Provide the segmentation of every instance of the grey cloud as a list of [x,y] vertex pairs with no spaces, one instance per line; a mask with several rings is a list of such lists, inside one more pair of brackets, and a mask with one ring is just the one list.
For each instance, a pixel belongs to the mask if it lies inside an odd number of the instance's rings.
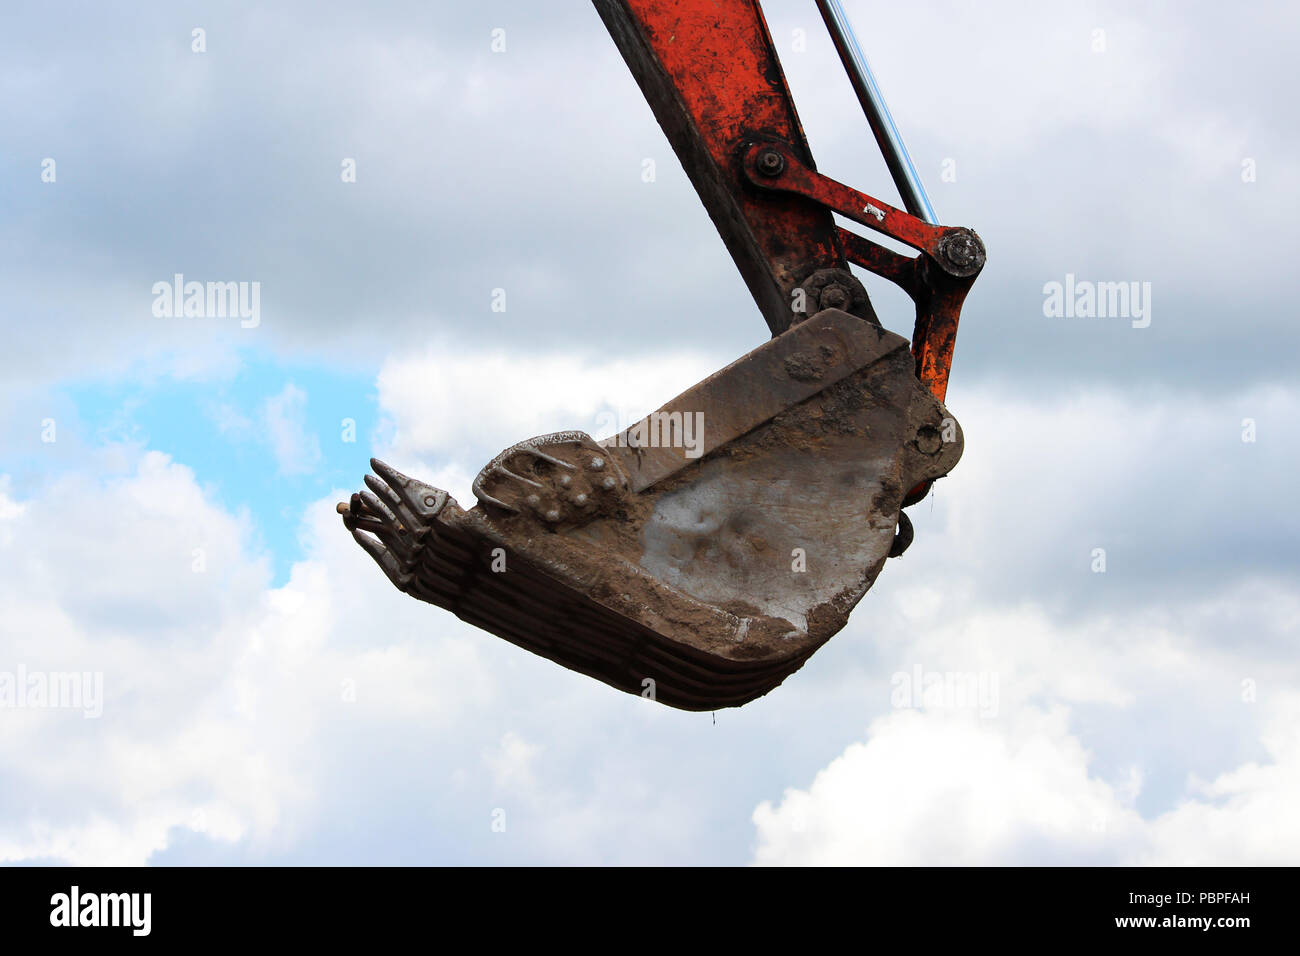
[[[738,354],[762,340],[763,326],[713,229],[593,10],[577,1],[563,4],[387,5],[380,11],[348,4],[137,5],[125,12],[84,5],[11,16],[4,42],[5,202],[15,211],[0,233],[7,254],[0,278],[11,320],[60,334],[16,337],[8,359],[16,376],[80,375],[91,362],[113,368],[161,348],[207,349],[213,339],[365,363],[444,331],[475,341],[608,352],[671,340]],[[1091,20],[1075,10],[998,4],[971,11],[948,7],[852,10],[866,35],[897,39],[869,44],[943,217],[978,228],[991,248],[990,264],[968,305],[954,384],[970,380],[1165,382],[1215,389],[1293,378],[1294,237],[1283,218],[1295,204],[1295,148],[1276,71],[1287,61],[1297,14],[1285,5],[1227,16],[1213,3],[1099,8]],[[894,193],[814,15],[800,5],[770,4],[769,13],[821,168],[887,199]],[[179,271],[197,278],[261,280],[265,326],[252,335],[210,323],[162,325],[147,314],[149,284]],[[1150,329],[1134,330],[1125,321],[1044,319],[1041,286],[1068,273],[1094,280],[1152,282],[1156,309]],[[906,51],[918,30],[948,70],[921,69]],[[907,302],[879,289],[888,325],[910,326]],[[809,52],[789,53],[786,39],[796,25],[809,31]],[[1241,183],[1238,153],[1258,159],[1259,181]],[[188,31],[199,24],[208,31],[208,53],[190,53]],[[1092,26],[1108,27],[1108,52],[1086,52]],[[58,185],[39,183],[39,158],[58,159]],[[958,160],[958,182],[940,182],[937,167],[948,156]],[[490,29],[507,29],[507,53],[489,52]],[[357,159],[358,183],[340,183],[340,162]],[[507,289],[508,312],[490,312],[490,293]],[[657,161],[657,182],[640,181],[642,159]]]

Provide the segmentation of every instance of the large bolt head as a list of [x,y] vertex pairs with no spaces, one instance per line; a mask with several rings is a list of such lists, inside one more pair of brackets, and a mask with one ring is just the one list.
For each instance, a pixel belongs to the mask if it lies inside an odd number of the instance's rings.
[[847,310],[851,304],[852,296],[851,291],[839,285],[829,285],[822,290],[819,304],[822,309],[833,309]]
[[967,277],[974,275],[982,269],[986,260],[986,253],[982,242],[974,231],[962,228],[951,231],[940,240],[937,251],[939,262],[946,272],[954,276]]
[[773,149],[767,149],[759,153],[756,160],[757,169],[762,174],[769,177],[778,175],[785,169],[785,160],[779,152]]

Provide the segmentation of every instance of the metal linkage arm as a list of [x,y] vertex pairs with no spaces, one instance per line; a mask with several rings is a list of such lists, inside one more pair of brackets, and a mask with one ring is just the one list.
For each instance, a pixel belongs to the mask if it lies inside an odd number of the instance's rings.
[[[961,304],[985,260],[984,246],[973,230],[935,225],[930,205],[837,0],[817,0],[909,211],[904,211],[817,173],[758,0],[592,0],[714,222],[773,334],[780,334],[797,318],[791,303],[800,284],[826,269],[847,272],[850,261],[900,285],[917,303],[912,345],[918,376],[941,401],[945,395]],[[835,226],[834,212],[919,250],[920,255],[910,260]],[[874,321],[869,302],[857,314]]]
[[941,401],[945,396],[961,305],[987,258],[983,244],[973,229],[932,225],[873,197],[820,174],[801,163],[782,143],[754,143],[745,153],[744,173],[749,183],[761,190],[801,195],[875,231],[918,249],[921,254],[911,260],[843,229],[837,232],[849,260],[901,286],[916,303],[916,321],[912,342],[918,377]]

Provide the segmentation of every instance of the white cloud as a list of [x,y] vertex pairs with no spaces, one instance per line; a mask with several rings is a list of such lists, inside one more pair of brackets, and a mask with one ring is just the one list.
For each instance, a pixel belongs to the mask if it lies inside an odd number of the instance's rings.
[[514,443],[547,432],[579,429],[599,440],[623,429],[713,372],[731,359],[686,352],[671,352],[639,358],[581,357],[555,353],[525,353],[457,348],[442,343],[416,355],[386,361],[378,377],[379,404],[396,426],[392,441],[375,453],[399,468],[448,491],[465,507],[475,502],[470,489],[473,476],[496,453]]
[[561,353],[517,353],[437,345],[417,356],[389,359],[379,373],[379,403],[395,417],[400,425],[394,447],[398,453],[453,455],[462,448],[509,444],[545,432],[578,428],[591,431],[596,439],[607,436],[598,429],[610,420],[630,424],[721,367],[730,357],[668,352],[637,358],[568,355]]
[[264,419],[268,439],[280,472],[286,475],[310,473],[321,460],[321,452],[318,437],[307,428],[306,420],[307,392],[288,382],[280,393],[267,399],[264,408]]
[[[918,539],[907,557],[887,569],[850,624],[850,632],[873,641],[875,670],[993,675],[998,693],[996,719],[976,720],[968,712],[929,708],[893,712],[872,722],[866,735],[803,785],[756,809],[758,863],[1293,863],[1300,858],[1300,818],[1286,807],[1300,771],[1295,714],[1300,675],[1292,650],[1300,627],[1300,608],[1288,545],[1294,519],[1276,503],[1286,498],[1287,448],[1274,429],[1300,413],[1300,393],[1264,389],[1216,400],[1163,393],[1134,396],[1098,389],[1033,403],[986,389],[949,396],[967,435],[967,455],[929,501],[913,510]],[[1241,418],[1246,414],[1268,424],[1269,441],[1242,442]],[[1107,573],[1093,574],[1088,556],[1099,545],[1109,549]],[[847,657],[839,637],[819,655]]]
[[[22,503],[10,544],[0,546],[6,601],[0,634],[5,660],[22,662],[28,670],[90,670],[104,673],[104,715],[95,721],[61,710],[0,712],[0,761],[12,800],[0,826],[0,860],[55,858],[81,864],[142,863],[169,844],[173,829],[259,846],[279,846],[302,836],[300,817],[315,806],[331,724],[382,729],[408,720],[430,731],[491,695],[491,682],[462,626],[447,618],[431,622],[414,602],[399,601],[338,526],[328,500],[309,509],[313,559],[296,564],[285,587],[269,590],[265,562],[246,553],[245,529],[202,496],[190,471],[153,452],[142,457],[134,474],[117,480],[66,479],[40,497]],[[203,542],[207,564],[195,573],[189,544]]]
[[[1067,711],[1020,707],[1010,722],[979,721],[937,712],[900,711],[873,722],[865,742],[852,744],[804,789],[788,789],[779,804],[763,801],[752,814],[759,839],[754,862],[771,865],[1010,865],[1078,864],[1207,865],[1293,865],[1300,856],[1300,821],[1294,811],[1294,795],[1300,780],[1300,745],[1293,699],[1276,709],[1263,738],[1267,751],[1267,763],[1249,762],[1206,783],[1193,779],[1176,808],[1146,820],[1133,807],[1142,782],[1136,768],[1112,782],[1100,778],[1092,768],[1092,756],[1069,727]],[[1172,728],[1147,728],[1147,733],[1170,734]]]
[[1004,863],[1105,862],[1107,847],[1124,843],[1138,826],[1138,817],[1114,786],[1089,776],[1085,748],[1066,731],[1066,713],[1021,709],[1011,729],[937,713],[904,711],[881,718],[872,725],[866,743],[853,744],[814,779],[808,791],[790,790],[777,808],[764,801],[753,813],[759,840],[756,862],[767,864],[822,865],[958,865]]
[[1153,865],[1262,865],[1295,866],[1300,859],[1300,815],[1296,811],[1296,794],[1300,792],[1300,699],[1293,691],[1270,710],[1271,715],[1260,736],[1265,752],[1264,760],[1245,764],[1206,782],[1192,779],[1188,797],[1151,824],[1147,849],[1130,856],[1132,862]]
[[12,532],[7,523],[20,517],[24,510],[23,506],[10,496],[12,482],[10,476],[6,474],[0,474],[0,546],[6,546],[12,541]]
[[[106,700],[100,721],[58,711],[0,713],[0,857],[98,863],[205,858],[204,845],[221,845],[244,860],[431,860],[545,862],[741,862],[752,843],[744,808],[756,807],[759,862],[1269,860],[1291,852],[1296,824],[1283,796],[1295,787],[1296,747],[1283,702],[1300,690],[1289,649],[1299,616],[1295,596],[1266,576],[1239,574],[1183,593],[1140,562],[1117,560],[1105,583],[1133,582],[1136,597],[1078,602],[1076,592],[1104,583],[1067,552],[1090,543],[1096,515],[1116,515],[1158,537],[1233,487],[1278,481],[1276,423],[1293,419],[1295,396],[1255,394],[1196,404],[1158,398],[1139,408],[1105,392],[1033,405],[992,392],[968,393],[953,407],[967,428],[968,458],[917,515],[916,549],[887,570],[844,632],[771,696],[717,720],[659,708],[547,663],[396,592],[340,527],[331,495],[305,509],[305,555],[279,589],[249,544],[251,529],[204,496],[192,471],[158,453],[119,452],[134,465],[125,475],[68,474],[20,500],[0,485],[0,581],[7,601],[0,636],[6,658],[34,668],[102,670]],[[545,429],[586,426],[616,403],[639,416],[721,363],[709,356],[613,363],[472,352],[443,363],[434,356],[389,365],[380,388],[382,410],[394,420],[398,454],[434,462],[420,477],[462,481],[500,446]],[[889,674],[911,668],[997,675],[996,718],[982,720],[931,708],[890,712]],[[1170,469],[1200,477],[1163,491],[1169,514],[1143,514],[1151,483],[1131,480],[1147,444],[1162,441]],[[1260,418],[1260,443],[1243,448],[1236,430],[1244,407]],[[1241,680],[1259,681],[1259,703],[1243,703]],[[1198,452],[1197,437],[1219,431],[1224,443]],[[508,811],[505,833],[490,830],[492,809]],[[1031,448],[1005,422],[1038,434]]]
[[540,752],[540,748],[530,743],[514,732],[507,732],[502,738],[498,746],[484,755],[484,760],[490,769],[497,787],[515,786],[528,787],[536,787],[534,764]]

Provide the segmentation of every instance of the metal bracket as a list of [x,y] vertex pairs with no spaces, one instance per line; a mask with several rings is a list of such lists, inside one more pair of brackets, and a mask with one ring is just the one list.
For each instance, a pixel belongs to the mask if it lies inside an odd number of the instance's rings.
[[749,183],[762,191],[800,195],[866,227],[917,249],[921,254],[912,260],[844,229],[836,229],[847,259],[897,284],[914,299],[917,311],[912,343],[918,376],[941,401],[945,397],[961,306],[968,291],[987,260],[984,245],[976,233],[969,228],[936,226],[880,200],[821,174],[803,163],[786,145],[776,142],[751,143],[744,151],[742,169]]

